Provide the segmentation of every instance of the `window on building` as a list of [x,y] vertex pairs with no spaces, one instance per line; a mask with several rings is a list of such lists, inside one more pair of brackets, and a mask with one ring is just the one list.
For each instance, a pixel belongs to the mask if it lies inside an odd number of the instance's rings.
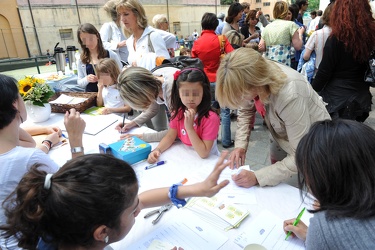
[[263,6],[270,6],[271,5],[270,2],[265,2],[264,1]]
[[256,0],[256,3],[261,3],[263,1],[261,0]]
[[59,29],[60,36],[62,40],[72,40],[73,38],[73,30],[71,29]]
[[173,31],[181,31],[181,26],[180,22],[173,22]]

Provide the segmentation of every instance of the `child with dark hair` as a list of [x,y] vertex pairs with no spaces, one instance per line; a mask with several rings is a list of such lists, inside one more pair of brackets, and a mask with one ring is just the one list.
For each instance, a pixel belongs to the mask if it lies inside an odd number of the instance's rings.
[[[305,240],[306,249],[375,249],[375,237],[373,233],[375,228],[375,131],[366,125],[355,121],[337,119],[332,121],[323,121],[317,122],[311,127],[309,132],[301,139],[296,150],[296,163],[298,171],[299,189],[309,191],[316,199],[314,208],[309,211],[315,214],[311,219],[309,228],[301,221],[297,226],[293,225],[294,220],[285,220],[284,225],[284,231],[293,231],[292,235]],[[300,195],[305,195],[303,190]]]
[[187,68],[180,71],[176,71],[174,75],[174,83],[172,88],[171,101],[171,115],[170,127],[167,133],[156,148],[149,155],[148,162],[153,163],[157,161],[161,154],[171,146],[177,137],[185,144],[194,148],[201,158],[206,158],[212,153],[217,154],[218,151],[216,142],[220,124],[219,116],[211,109],[211,100],[210,83],[206,75],[201,69],[195,68]]
[[107,245],[119,241],[127,235],[135,223],[135,219],[142,209],[172,203],[179,207],[186,205],[185,198],[196,196],[213,196],[229,183],[228,179],[217,183],[222,170],[228,166],[230,161],[223,163],[228,153],[224,152],[212,172],[204,181],[191,185],[182,185],[175,184],[170,187],[154,189],[138,194],[139,185],[135,172],[129,164],[112,156],[103,154],[92,154],[79,157],[68,162],[54,174],[47,173],[44,166],[34,165],[28,173],[24,175],[13,194],[7,198],[12,206],[7,206],[7,225],[3,220],[0,227],[6,240],[11,236],[19,238],[18,246],[24,249],[39,249],[38,243],[41,237],[44,246],[48,244],[48,249],[104,249]]
[[[33,147],[24,147],[27,137],[32,140],[31,136],[26,133],[27,132],[19,127],[27,118],[27,114],[24,102],[20,94],[17,86],[17,82],[14,78],[0,74],[0,160],[1,164],[0,171],[0,204],[6,204],[4,200],[15,188],[25,173],[30,170],[32,165],[39,162],[44,164],[40,169],[48,173],[53,173],[57,171],[59,167],[47,154],[39,149]],[[86,124],[75,110],[71,108],[70,113],[65,113],[64,122],[68,134],[70,145],[72,148],[72,158],[84,153],[83,152],[82,135]],[[0,230],[0,249],[17,249],[18,240],[15,236],[4,238],[4,232]],[[48,152],[56,141],[54,141],[50,138],[42,142],[45,148]],[[5,223],[5,212],[0,205],[0,226]]]

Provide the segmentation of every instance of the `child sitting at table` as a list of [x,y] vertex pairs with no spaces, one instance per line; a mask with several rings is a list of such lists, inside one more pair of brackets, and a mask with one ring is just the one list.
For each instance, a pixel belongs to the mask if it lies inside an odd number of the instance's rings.
[[174,83],[172,88],[171,101],[171,116],[170,127],[168,132],[153,151],[149,155],[148,162],[153,163],[157,161],[161,154],[171,146],[177,137],[185,144],[193,147],[200,157],[204,158],[208,157],[211,152],[217,155],[218,151],[216,142],[220,123],[219,116],[211,109],[211,101],[210,82],[206,75],[201,69],[195,68],[186,68],[180,71],[176,71],[174,75]]
[[127,113],[131,111],[131,107],[125,104],[123,100],[120,95],[119,91],[117,88],[117,81],[120,71],[117,66],[116,61],[110,58],[106,58],[99,61],[96,67],[96,69],[98,76],[98,83],[97,106],[100,107],[105,106],[101,110],[101,114],[119,113],[117,114]]

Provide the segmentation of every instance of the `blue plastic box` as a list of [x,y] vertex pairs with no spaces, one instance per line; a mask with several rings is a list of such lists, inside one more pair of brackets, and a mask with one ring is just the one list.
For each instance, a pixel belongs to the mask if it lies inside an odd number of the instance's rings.
[[151,145],[143,141],[137,137],[133,136],[133,137],[122,140],[115,143],[109,144],[109,146],[111,149],[112,154],[117,158],[125,161],[129,163],[129,164],[133,164],[142,160],[147,159],[148,156],[151,151]]

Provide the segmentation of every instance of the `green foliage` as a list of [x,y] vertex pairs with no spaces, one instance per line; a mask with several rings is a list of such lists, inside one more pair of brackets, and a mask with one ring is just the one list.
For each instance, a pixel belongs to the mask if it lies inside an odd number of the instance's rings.
[[308,3],[309,1],[309,5],[307,11],[310,12],[314,10],[318,10],[319,8],[320,1],[318,0],[309,0]]
[[229,5],[233,3],[233,0],[220,0],[220,4],[223,5]]

